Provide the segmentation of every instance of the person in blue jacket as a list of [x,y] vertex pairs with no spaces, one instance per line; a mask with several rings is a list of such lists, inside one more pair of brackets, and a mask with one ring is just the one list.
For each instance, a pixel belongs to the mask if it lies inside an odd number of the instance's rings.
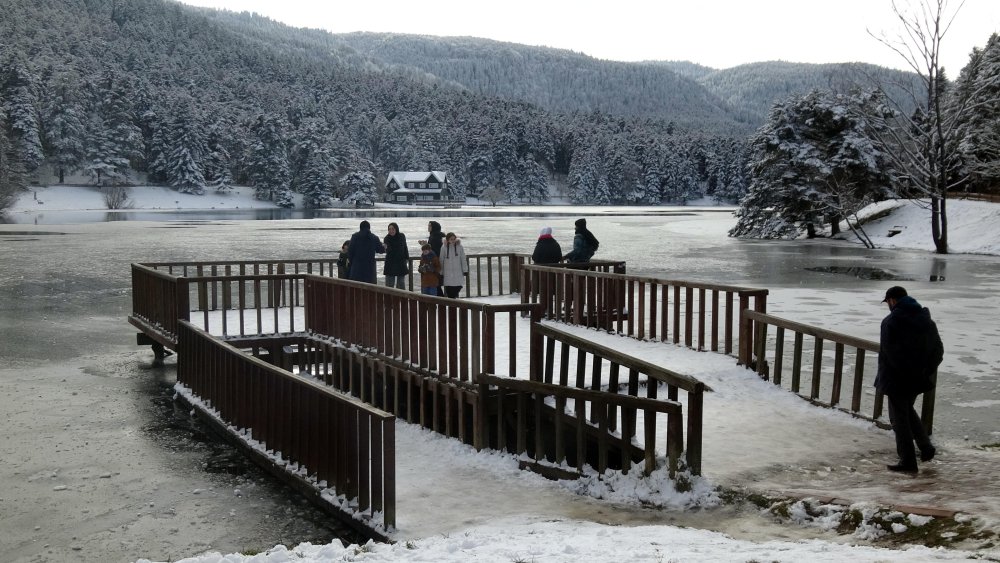
[[592,257],[599,247],[599,243],[595,236],[588,230],[585,218],[581,218],[575,221],[575,233],[573,243],[573,248],[564,258],[567,262],[576,263],[589,262]]
[[385,247],[379,237],[371,233],[370,223],[364,219],[360,224],[360,230],[351,236],[348,248],[349,272],[348,276],[350,280],[376,284],[376,253],[385,253]]

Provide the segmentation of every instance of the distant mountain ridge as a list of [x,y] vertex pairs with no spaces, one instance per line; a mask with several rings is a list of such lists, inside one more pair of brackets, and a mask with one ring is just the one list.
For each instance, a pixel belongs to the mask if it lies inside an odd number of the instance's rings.
[[906,93],[895,85],[913,83],[917,75],[864,63],[809,64],[774,61],[751,63],[720,70],[688,61],[647,61],[632,63],[602,60],[568,50],[523,45],[470,37],[441,37],[401,34],[362,32],[332,35],[335,40],[365,56],[394,68],[427,73],[477,93],[529,102],[549,110],[563,113],[597,111],[618,115],[667,119],[683,127],[736,132],[753,130],[763,122],[774,103],[816,88],[847,92],[851,87],[872,88],[881,83],[889,95],[906,106]]

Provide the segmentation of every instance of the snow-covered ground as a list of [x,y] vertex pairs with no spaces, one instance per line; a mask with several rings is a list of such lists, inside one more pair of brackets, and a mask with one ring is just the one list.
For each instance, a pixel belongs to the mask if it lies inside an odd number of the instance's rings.
[[[394,545],[373,544],[345,546],[336,541],[327,545],[303,544],[289,548],[281,546],[253,555],[206,553],[182,560],[187,562],[382,561],[600,561],[646,560],[655,561],[956,561],[998,557],[997,552],[965,552],[917,547],[906,549],[884,549],[817,540],[789,541],[753,541],[737,539],[715,532],[646,522],[627,524],[605,517],[571,518],[525,508],[525,515],[492,519],[490,507],[476,506],[476,499],[450,499],[454,504],[439,509],[462,512],[461,502],[469,506],[464,522],[445,533],[410,534]],[[529,499],[565,493],[566,484],[553,483],[518,470],[514,457],[479,453],[453,441],[402,424],[397,438],[428,456],[445,456],[456,461],[453,467],[474,477],[513,482],[518,493]],[[1000,254],[1000,206],[975,202],[949,201],[950,243],[954,252]],[[132,189],[133,208],[149,210],[267,208],[271,205],[253,200],[251,191],[244,188],[227,195],[189,196],[164,188],[142,187]],[[904,201],[890,216],[865,226],[878,246],[932,250],[927,209]],[[99,191],[89,188],[51,187],[35,189],[17,202],[10,213],[33,213],[44,207],[46,211],[105,210]],[[684,496],[654,482],[634,480],[618,483],[610,502],[637,505],[654,499],[659,506],[711,504],[713,494],[701,488],[696,495]],[[855,432],[865,441],[875,432],[888,442],[890,438],[860,422],[843,417],[843,432]],[[748,389],[777,396],[777,390],[747,376]],[[418,532],[421,526],[413,515],[400,515],[401,527]],[[917,526],[924,522],[920,517],[904,515],[898,527]],[[904,227],[899,234],[889,238],[888,232],[898,225]],[[729,387],[725,393],[739,395],[741,387]],[[99,560],[100,554],[82,554],[84,559]],[[629,343],[630,348],[647,348],[648,343]],[[739,374],[719,373],[729,378],[748,375],[741,370]],[[823,438],[824,444],[831,445],[835,437]],[[812,408],[799,401],[794,408]],[[590,485],[585,493],[594,495]]]

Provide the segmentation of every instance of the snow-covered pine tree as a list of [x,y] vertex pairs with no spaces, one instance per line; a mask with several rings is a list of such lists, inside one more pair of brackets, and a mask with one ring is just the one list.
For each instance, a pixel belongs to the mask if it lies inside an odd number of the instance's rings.
[[24,167],[19,153],[7,134],[6,114],[2,104],[2,96],[0,96],[0,211],[9,207],[15,200],[19,193],[26,188],[26,180]]
[[279,117],[272,115],[258,115],[252,127],[252,139],[247,158],[246,169],[255,189],[255,197],[260,200],[271,201],[284,208],[293,206],[290,188],[290,172],[288,154],[284,132],[285,125]]
[[94,107],[89,111],[90,119],[86,144],[87,162],[85,168],[97,184],[110,183],[117,186],[128,181],[131,159],[143,157],[143,142],[141,130],[136,123],[136,119],[129,95],[130,87],[125,77],[112,70],[103,73],[98,83],[90,85]]
[[345,201],[353,203],[356,205],[373,205],[376,198],[375,178],[371,173],[362,171],[351,171],[344,176],[339,181],[341,194],[346,194],[341,198]]
[[224,143],[220,122],[215,122],[208,128],[206,139],[207,153],[204,160],[203,168],[206,186],[218,193],[226,192],[232,188],[233,179],[230,168],[231,162],[230,153]]
[[46,90],[47,94],[43,107],[43,120],[45,124],[44,143],[51,162],[58,174],[60,184],[64,182],[66,173],[73,173],[82,166],[86,153],[84,146],[86,116],[84,106],[78,98],[77,91],[80,87],[79,81],[74,76],[64,73],[53,78]]
[[0,65],[0,91],[6,112],[7,126],[11,139],[21,156],[21,162],[28,173],[34,172],[44,159],[40,132],[37,90],[37,78],[30,70],[19,53],[6,53]]
[[963,156],[969,177],[970,191],[985,192],[995,191],[1000,184],[1000,35],[993,34],[982,49],[974,48],[969,62],[962,70],[948,99],[949,112],[955,114],[959,133],[959,149]]
[[189,95],[183,94],[172,103],[171,117],[168,125],[165,167],[168,183],[180,192],[198,195],[204,195],[207,183],[203,171],[203,163],[209,151],[205,138],[204,122],[195,101]]
[[793,237],[798,234],[795,227],[813,229],[828,221],[835,225],[843,218],[849,217],[866,204],[885,197],[893,180],[891,164],[877,140],[876,129],[884,126],[886,108],[881,94],[877,91],[845,95],[814,91],[775,105],[767,121],[751,139],[750,170],[752,179],[749,192],[741,202],[737,225],[729,232],[733,236],[764,237]]

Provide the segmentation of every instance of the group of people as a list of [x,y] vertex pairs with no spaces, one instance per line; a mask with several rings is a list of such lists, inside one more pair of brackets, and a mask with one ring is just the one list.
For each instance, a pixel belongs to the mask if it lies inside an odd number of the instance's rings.
[[[383,273],[386,286],[404,290],[406,277],[410,274],[411,262],[405,234],[400,231],[397,222],[389,223],[386,235],[381,239],[371,232],[371,224],[366,220],[360,223],[359,231],[353,234],[350,240],[343,243],[338,258],[338,277],[369,283],[377,283],[376,254],[385,254]],[[421,282],[421,294],[458,298],[463,285],[468,268],[465,252],[460,240],[454,232],[444,234],[438,221],[428,221],[428,239],[420,240],[421,252],[417,269]]]
[[[376,283],[377,277],[376,254],[385,254],[383,273],[386,286],[403,289],[411,267],[411,262],[405,234],[400,231],[397,222],[389,223],[386,235],[381,239],[371,232],[371,224],[365,220],[360,223],[359,231],[353,234],[350,240],[343,242],[338,258],[338,277],[368,283]],[[438,221],[428,221],[428,238],[420,241],[421,253],[417,269],[423,294],[458,298],[469,270],[466,255],[460,240],[454,232],[444,233]],[[551,227],[543,227],[532,255],[534,264],[552,264],[564,261],[575,263],[588,262],[598,249],[599,241],[587,228],[586,218],[581,218],[575,221],[575,232],[572,250],[564,256],[560,245],[553,236]]]

